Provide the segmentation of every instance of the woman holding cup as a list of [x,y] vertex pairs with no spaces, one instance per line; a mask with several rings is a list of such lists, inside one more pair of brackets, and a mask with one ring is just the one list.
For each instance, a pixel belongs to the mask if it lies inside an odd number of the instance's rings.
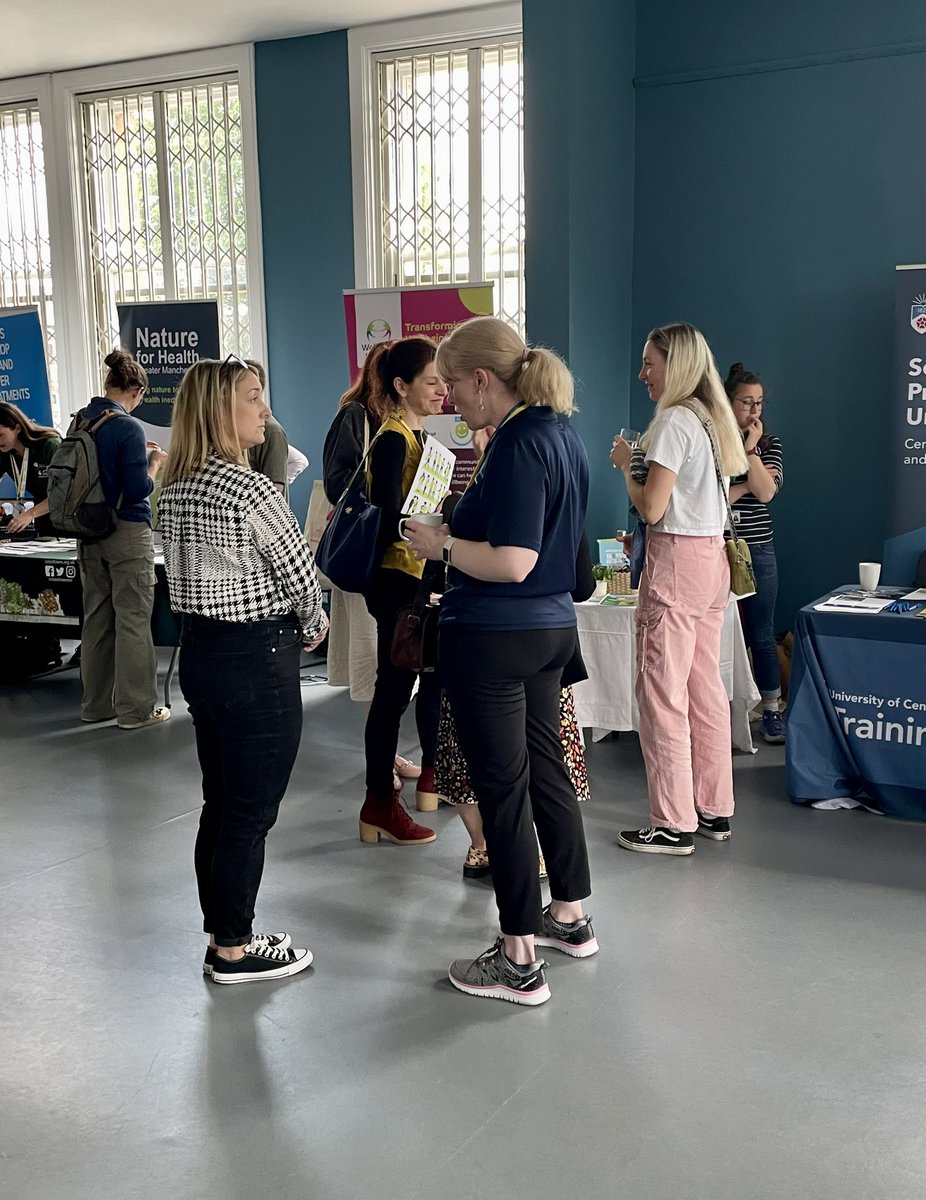
[[420,463],[427,436],[423,427],[428,416],[440,414],[447,390],[435,367],[436,344],[424,337],[408,337],[392,343],[376,360],[376,379],[386,415],[373,442],[367,469],[369,499],[381,512],[379,544],[384,554],[363,597],[377,628],[377,670],[373,696],[365,728],[366,793],[360,816],[360,839],[366,843],[377,843],[381,836],[399,845],[418,845],[436,840],[434,831],[414,821],[400,802],[401,783],[395,787],[394,770],[401,720],[409,704],[417,677],[419,684],[415,712],[423,765],[415,788],[419,809],[435,810],[439,801],[434,789],[433,772],[439,713],[440,689],[435,672],[417,674],[392,662],[391,649],[399,612],[413,604],[423,575],[423,565],[410,549],[404,534],[402,507]]

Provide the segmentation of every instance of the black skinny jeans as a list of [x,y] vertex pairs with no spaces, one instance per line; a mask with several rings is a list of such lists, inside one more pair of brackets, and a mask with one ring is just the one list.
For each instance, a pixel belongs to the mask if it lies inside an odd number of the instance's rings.
[[299,671],[303,635],[295,615],[248,623],[223,622],[186,615],[182,620],[179,680],[192,716],[202,777],[203,804],[194,858],[205,932],[212,933],[218,946],[244,946],[251,940],[255,902],[263,870],[266,835],[275,822],[301,739],[303,716]]
[[483,822],[502,932],[512,937],[538,933],[543,922],[534,823],[547,866],[553,900],[572,901],[587,898],[591,889],[586,843],[579,804],[566,767],[561,743],[559,702],[563,669],[576,651],[576,628],[493,632],[452,625],[440,625],[440,671]]
[[391,647],[399,610],[413,604],[419,581],[401,570],[380,568],[374,576],[371,588],[365,596],[366,605],[377,625],[377,672],[373,698],[365,729],[366,787],[374,796],[385,799],[392,794],[394,766],[401,721],[410,701],[415,679],[419,679],[415,715],[424,768],[434,765],[440,705],[440,685],[436,672],[417,673],[394,665],[391,659]]

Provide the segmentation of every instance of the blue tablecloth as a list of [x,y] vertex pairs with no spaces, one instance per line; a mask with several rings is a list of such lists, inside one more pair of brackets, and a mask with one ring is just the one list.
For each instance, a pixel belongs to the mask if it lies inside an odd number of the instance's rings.
[[786,774],[789,796],[798,805],[831,798],[853,798],[894,817],[926,821],[926,619],[912,614],[881,613],[873,616],[820,612],[811,605],[800,610],[796,623],[789,696],[786,753]]

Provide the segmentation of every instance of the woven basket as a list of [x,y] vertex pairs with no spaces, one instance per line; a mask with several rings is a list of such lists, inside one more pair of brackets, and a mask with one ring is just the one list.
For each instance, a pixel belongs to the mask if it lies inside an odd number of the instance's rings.
[[630,575],[629,571],[614,573],[607,582],[607,588],[608,594],[619,595],[627,595],[631,594]]

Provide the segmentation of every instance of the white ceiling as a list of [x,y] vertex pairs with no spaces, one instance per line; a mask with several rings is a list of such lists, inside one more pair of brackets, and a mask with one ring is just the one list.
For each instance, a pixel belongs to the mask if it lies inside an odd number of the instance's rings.
[[477,7],[487,0],[145,0],[125,0],[119,3],[103,0],[0,0],[0,79],[136,59],[177,52],[317,33],[400,18]]

